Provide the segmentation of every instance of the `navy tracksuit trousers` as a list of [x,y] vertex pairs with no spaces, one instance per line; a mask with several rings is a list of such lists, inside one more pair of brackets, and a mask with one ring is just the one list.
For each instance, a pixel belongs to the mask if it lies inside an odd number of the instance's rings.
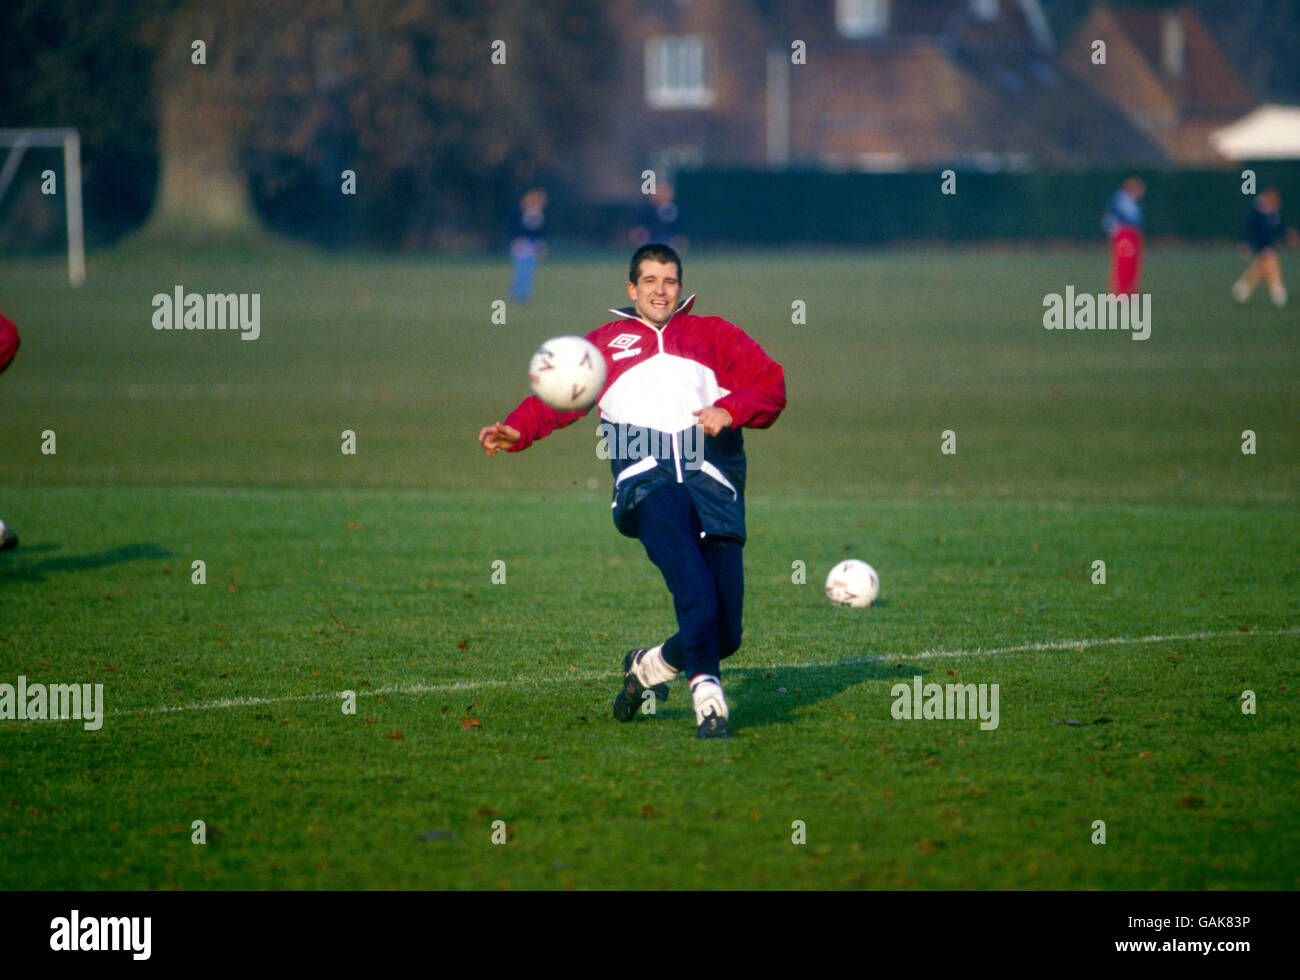
[[740,648],[742,634],[743,576],[742,558],[743,542],[735,538],[704,536],[688,491],[683,485],[674,483],[655,490],[634,507],[637,535],[653,563],[659,568],[673,597],[679,631],[662,645],[665,662],[684,671],[688,680],[700,674],[720,675],[720,661]]

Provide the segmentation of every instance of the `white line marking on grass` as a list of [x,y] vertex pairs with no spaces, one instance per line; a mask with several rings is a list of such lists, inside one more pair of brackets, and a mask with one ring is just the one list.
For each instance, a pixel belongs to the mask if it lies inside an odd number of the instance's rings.
[[1091,647],[1179,641],[1194,641],[1255,636],[1275,636],[1300,634],[1300,626],[1270,630],[1228,631],[1113,638],[1098,638],[1044,642],[996,648],[981,648],[946,650],[940,649],[920,651],[916,653],[862,658],[838,662],[842,664],[898,659],[916,659],[942,657],[984,656],[1010,653],[1067,650],[1080,652]]
[[[1180,641],[1195,641],[1300,634],[1300,626],[1267,630],[1204,632],[1134,637],[1080,639],[1044,642],[1005,647],[945,650],[926,650],[910,654],[897,654],[852,658],[829,663],[785,664],[754,664],[755,669],[775,669],[799,667],[843,667],[866,663],[945,657],[986,656],[1023,652],[1073,651],[1080,652],[1092,647]],[[393,694],[437,694],[508,686],[514,684],[539,685],[565,682],[602,680],[619,675],[619,670],[594,673],[572,673],[533,678],[468,680],[441,684],[410,683],[356,691],[357,697]],[[124,715],[206,710],[324,700],[342,700],[343,692],[335,692],[288,696],[231,698],[198,703],[108,712],[113,715]]]
[[[353,691],[358,697],[394,694],[415,694],[448,693],[485,688],[503,687],[518,683],[529,685],[556,683],[564,681],[588,681],[605,679],[620,673],[607,671],[598,673],[572,673],[565,675],[508,680],[486,679],[433,684],[410,683]],[[343,691],[287,696],[230,698],[185,705],[177,705],[138,709],[122,709],[107,713],[113,715],[125,715],[204,710],[323,700],[343,700]]]

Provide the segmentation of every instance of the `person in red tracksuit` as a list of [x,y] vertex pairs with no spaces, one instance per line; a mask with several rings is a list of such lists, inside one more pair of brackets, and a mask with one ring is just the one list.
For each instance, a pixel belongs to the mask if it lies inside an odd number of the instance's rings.
[[[4,371],[12,361],[17,352],[20,342],[17,328],[13,321],[0,314],[0,374]],[[4,521],[0,519],[0,551],[10,550],[18,545],[18,538],[15,532],[5,525]]]
[[1110,199],[1102,222],[1111,244],[1110,294],[1115,295],[1128,295],[1138,292],[1143,244],[1141,200],[1146,190],[1144,181],[1139,176],[1129,176]]
[[[689,678],[698,736],[710,739],[729,735],[729,709],[721,687],[720,661],[740,648],[742,630],[745,458],[741,428],[767,428],[786,406],[783,368],[740,328],[720,317],[693,315],[694,296],[682,301],[682,265],[672,247],[651,243],[639,248],[630,262],[627,292],[634,306],[612,311],[616,318],[586,335],[606,358],[606,382],[597,400],[614,480],[612,511],[616,529],[639,540],[665,579],[673,598],[678,631],[656,647],[632,649],[623,658],[623,681],[612,708],[616,720],[633,721],[647,697],[667,697],[668,683],[681,671]],[[590,411],[558,411],[531,395],[501,422],[481,429],[478,440],[487,454],[521,451],[556,429],[572,424]]]

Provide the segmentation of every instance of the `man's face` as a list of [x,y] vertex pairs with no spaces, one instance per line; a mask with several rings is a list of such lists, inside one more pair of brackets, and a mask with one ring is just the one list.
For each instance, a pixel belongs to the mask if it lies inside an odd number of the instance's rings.
[[679,301],[681,285],[675,263],[663,263],[650,259],[643,259],[639,265],[638,278],[635,283],[628,283],[628,296],[633,300],[637,315],[656,326],[663,326],[671,317]]

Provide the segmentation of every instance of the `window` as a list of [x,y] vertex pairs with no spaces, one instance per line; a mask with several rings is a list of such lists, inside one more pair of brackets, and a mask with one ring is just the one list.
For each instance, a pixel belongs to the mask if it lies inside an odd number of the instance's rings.
[[646,41],[646,98],[649,105],[655,108],[707,108],[713,104],[709,62],[710,48],[707,38],[701,35],[681,35],[652,37]]
[[863,38],[883,35],[888,29],[889,15],[888,0],[836,0],[836,25],[841,35],[850,38]]

